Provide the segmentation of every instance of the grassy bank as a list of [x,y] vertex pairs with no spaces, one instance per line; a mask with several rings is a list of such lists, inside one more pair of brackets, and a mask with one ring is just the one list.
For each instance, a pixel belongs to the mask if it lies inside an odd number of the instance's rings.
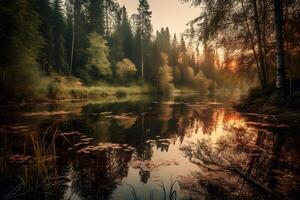
[[300,108],[300,91],[295,91],[292,96],[284,95],[286,96],[281,96],[278,91],[274,88],[270,88],[264,91],[263,91],[259,88],[255,88],[250,91],[248,95],[244,96],[236,106],[238,108],[246,112],[251,112],[263,114],[277,114],[288,111],[298,111]]
[[19,93],[14,92],[15,95],[10,95],[8,91],[0,101],[6,104],[11,104],[29,102],[45,102],[61,100],[84,99],[99,99],[111,97],[124,97],[128,95],[135,95],[155,93],[154,88],[150,85],[142,81],[133,82],[125,84],[110,84],[106,82],[96,82],[91,85],[86,85],[81,82],[80,79],[73,77],[68,77],[56,75],[51,75],[48,79],[45,78],[37,86],[31,89],[19,87]]
[[292,124],[296,125],[300,123],[300,91],[295,89],[292,96],[286,95],[284,96],[280,95],[278,91],[273,87],[263,91],[259,88],[252,89],[247,96],[244,96],[235,106],[238,110],[247,114],[252,118],[264,118],[265,121],[278,122],[276,123]]
[[68,85],[59,83],[55,83],[51,85],[50,84],[49,89],[48,98],[51,99],[57,100],[68,99],[81,99],[85,98],[90,99],[95,99],[112,96],[121,97],[128,96],[126,95],[148,94],[154,92],[152,87],[146,84],[136,85],[138,84],[132,84],[125,86],[115,85],[111,85],[104,83],[94,86],[81,86],[83,85],[73,87],[73,86]]

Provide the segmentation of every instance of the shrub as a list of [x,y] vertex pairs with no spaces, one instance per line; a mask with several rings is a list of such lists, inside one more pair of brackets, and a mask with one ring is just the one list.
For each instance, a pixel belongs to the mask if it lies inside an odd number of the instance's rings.
[[116,68],[116,75],[119,80],[123,82],[129,79],[135,75],[137,71],[135,64],[130,60],[126,58],[121,61],[117,63]]
[[90,77],[94,76],[95,79],[100,79],[102,78],[107,79],[111,77],[112,73],[112,71],[110,67],[110,62],[108,61],[109,51],[106,40],[101,37],[102,36],[94,32],[88,36],[89,41],[89,45],[90,45],[87,50],[88,52],[88,62],[86,66],[85,67],[87,71],[89,71]]
[[199,71],[196,76],[195,76],[193,80],[194,88],[195,89],[199,92],[208,92],[209,85],[211,84],[211,80],[207,79],[204,75],[202,71]]
[[168,57],[165,53],[161,53],[162,62],[162,66],[159,68],[158,75],[158,88],[159,92],[165,93],[169,93],[173,92],[174,88],[173,82],[173,78],[174,80],[171,67],[168,66]]
[[60,83],[54,81],[50,83],[48,87],[48,97],[54,99],[60,99],[67,98],[68,94],[66,90],[64,88]]

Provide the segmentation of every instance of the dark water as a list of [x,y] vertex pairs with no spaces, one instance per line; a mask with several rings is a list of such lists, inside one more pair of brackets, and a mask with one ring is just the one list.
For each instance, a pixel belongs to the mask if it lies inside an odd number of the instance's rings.
[[[135,194],[140,199],[165,199],[172,199],[201,199],[300,199],[300,142],[298,130],[276,124],[262,123],[266,116],[262,116],[261,123],[253,122],[230,106],[229,98],[210,98],[197,95],[164,98],[160,97],[138,96],[91,102],[63,102],[55,104],[28,105],[16,108],[1,108],[1,155],[0,198],[39,199],[134,199]],[[62,135],[55,140],[55,162],[47,165],[39,172],[39,168],[30,169],[35,150],[32,143],[32,138],[46,138],[52,134]],[[46,187],[33,182],[38,175],[46,177],[44,182],[56,181]],[[30,171],[33,175],[28,175]]]

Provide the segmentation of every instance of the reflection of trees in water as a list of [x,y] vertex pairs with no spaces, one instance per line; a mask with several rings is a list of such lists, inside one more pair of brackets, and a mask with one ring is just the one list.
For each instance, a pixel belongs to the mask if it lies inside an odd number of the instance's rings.
[[98,153],[95,155],[79,156],[77,162],[73,164],[73,168],[74,172],[72,175],[74,191],[77,194],[83,199],[109,199],[112,194],[114,190],[123,178],[127,176],[128,172],[128,163],[131,159],[131,154],[127,153],[122,150],[113,150],[111,149],[104,152]]
[[149,178],[150,178],[150,171],[146,170],[144,170],[141,168],[139,172],[141,182],[145,184],[147,183]]
[[[287,156],[285,138],[282,134],[272,134],[272,133],[247,127],[245,124],[237,127],[230,123],[225,123],[224,127],[228,133],[219,138],[217,142],[213,143],[211,139],[204,139],[186,146],[181,149],[190,159],[190,161],[198,165],[202,172],[198,177],[200,183],[199,195],[211,195],[208,187],[216,187],[225,189],[230,196],[238,194],[245,195],[256,199],[255,192],[252,188],[259,188],[268,193],[273,195],[275,190],[290,198],[295,198],[295,195],[299,194],[299,178],[294,178],[288,180],[285,178],[287,172],[295,171],[283,159]],[[241,180],[247,184],[235,185],[227,181],[231,179]],[[297,177],[298,172],[291,175]],[[229,171],[232,173],[228,175]],[[213,177],[211,174],[213,171]]]
[[[152,160],[154,145],[161,151],[168,151],[170,143],[160,140],[154,136],[159,135],[163,138],[170,138],[179,137],[181,143],[185,138],[189,138],[196,134],[202,134],[206,137],[214,137],[219,131],[227,133],[222,135],[215,141],[206,141],[200,145],[197,151],[199,157],[197,163],[206,172],[201,176],[197,176],[204,189],[204,194],[210,194],[214,193],[219,194],[223,193],[230,198],[237,194],[247,196],[247,192],[253,194],[254,191],[244,181],[238,173],[230,174],[232,173],[228,167],[233,167],[239,170],[247,177],[252,179],[257,182],[267,183],[269,189],[277,189],[284,193],[292,193],[296,194],[299,190],[299,178],[295,175],[300,166],[293,165],[293,160],[297,151],[293,153],[286,152],[289,146],[286,142],[286,137],[282,137],[282,134],[273,135],[264,131],[258,131],[246,125],[239,115],[237,115],[234,111],[222,108],[193,105],[164,103],[153,105],[153,112],[138,117],[133,125],[125,126],[100,114],[104,109],[94,110],[94,108],[87,111],[79,118],[79,116],[69,117],[68,121],[63,121],[65,118],[57,119],[53,119],[45,122],[44,127],[50,123],[53,127],[62,124],[61,127],[66,130],[81,130],[91,135],[98,141],[115,141],[130,144],[136,148],[136,155],[143,160]],[[123,170],[118,167],[114,167],[120,162],[129,163],[117,157],[121,156],[111,154],[107,157],[88,159],[88,166],[81,164],[75,169],[79,170],[78,185],[85,188],[82,196],[89,196],[90,194],[94,197],[108,198],[116,186],[118,179],[126,176],[126,166]],[[140,169],[139,175],[142,182],[146,183],[150,176],[150,172]],[[97,168],[92,167],[97,160],[102,160]],[[283,176],[293,168],[292,178],[287,178],[290,174]],[[150,139],[155,139],[155,144],[145,143]],[[291,181],[296,181],[298,186],[291,186]],[[80,166],[88,170],[81,173]],[[122,112],[128,112],[129,110],[123,108]],[[190,156],[193,163],[195,155]],[[91,181],[90,185],[83,181]],[[101,165],[106,166],[105,168],[99,166]],[[235,180],[233,182],[229,181],[231,179]],[[102,182],[106,184],[97,183]],[[294,147],[292,149],[298,149]]]

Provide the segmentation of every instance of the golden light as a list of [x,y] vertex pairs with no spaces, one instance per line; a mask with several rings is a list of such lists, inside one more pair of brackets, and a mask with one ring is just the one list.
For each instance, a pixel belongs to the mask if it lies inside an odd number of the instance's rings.
[[236,60],[232,60],[229,65],[229,70],[234,71],[232,72],[236,71],[237,67],[237,61]]

